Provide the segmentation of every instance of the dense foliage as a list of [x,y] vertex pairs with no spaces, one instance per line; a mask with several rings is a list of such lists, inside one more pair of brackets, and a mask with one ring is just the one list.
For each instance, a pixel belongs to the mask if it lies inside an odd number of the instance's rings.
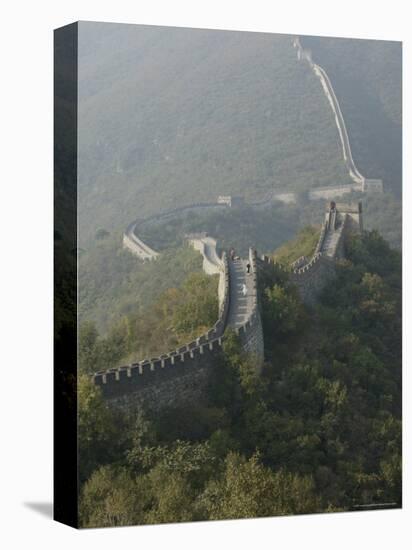
[[97,389],[82,379],[80,406],[80,449],[86,449],[87,463],[83,468],[80,515],[82,526],[102,526],[264,516],[356,509],[365,505],[388,503],[401,504],[401,270],[400,254],[389,247],[375,231],[349,240],[345,259],[340,262],[336,279],[327,286],[315,308],[305,308],[284,272],[268,272],[261,285],[264,330],[267,358],[262,375],[257,374],[253,357],[242,354],[235,333],[226,333],[223,354],[214,366],[205,402],[152,414],[145,410],[134,418],[111,418]]

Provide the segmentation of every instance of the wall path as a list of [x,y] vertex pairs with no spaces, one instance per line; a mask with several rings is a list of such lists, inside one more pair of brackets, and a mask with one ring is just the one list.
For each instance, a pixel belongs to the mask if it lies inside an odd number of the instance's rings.
[[[378,192],[383,192],[383,185],[382,180],[376,179],[369,179],[362,175],[357,167],[353,158],[348,134],[345,122],[340,105],[329,77],[323,68],[317,64],[313,62],[311,52],[302,47],[299,37],[296,37],[292,43],[297,52],[298,59],[307,61],[315,74],[320,80],[322,88],[333,112],[342,148],[342,154],[350,176],[354,183],[353,190],[365,192],[367,191]],[[320,196],[325,196],[320,189],[315,189],[313,198]]]

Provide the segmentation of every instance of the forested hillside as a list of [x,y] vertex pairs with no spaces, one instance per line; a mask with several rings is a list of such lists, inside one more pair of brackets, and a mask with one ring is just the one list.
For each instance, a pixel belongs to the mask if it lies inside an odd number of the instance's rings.
[[90,250],[85,251],[79,260],[79,322],[90,321],[95,323],[99,331],[104,333],[113,324],[126,315],[136,315],[141,313],[152,305],[161,293],[167,289],[180,286],[188,275],[195,272],[201,272],[202,266],[202,259],[200,254],[187,246],[182,246],[169,249],[155,262],[142,263],[128,251],[119,247],[120,235],[109,235],[95,244]]
[[235,194],[247,197],[264,196],[268,190],[303,190],[322,185],[342,184],[349,181],[343,162],[335,121],[317,78],[305,63],[298,62],[290,35],[281,35],[87,23],[79,23],[79,205],[81,241],[91,238],[98,228],[121,229],[136,217],[178,205],[213,199],[220,194]]
[[177,286],[172,286],[171,280],[162,292],[158,291],[149,306],[136,307],[132,312],[114,317],[106,334],[101,335],[92,321],[83,321],[80,326],[79,335],[79,372],[90,375],[99,370],[105,370],[147,358],[159,356],[192,340],[208,330],[218,319],[218,283],[217,276],[209,276],[201,272],[192,272]]
[[[325,288],[319,302],[312,308],[305,307],[284,271],[268,273],[260,285],[267,360],[262,375],[257,375],[253,357],[242,354],[235,334],[227,334],[222,355],[215,365],[206,403],[165,410],[160,414],[141,413],[136,419],[109,411],[97,388],[85,377],[80,379],[79,400],[80,413],[79,442],[81,461],[81,525],[88,527],[220,519],[350,510],[358,510],[370,505],[400,506],[401,502],[401,260],[399,252],[390,249],[375,231],[352,238],[347,244],[346,259],[340,262],[336,279]],[[297,240],[283,247],[283,254],[290,256],[300,252]]]

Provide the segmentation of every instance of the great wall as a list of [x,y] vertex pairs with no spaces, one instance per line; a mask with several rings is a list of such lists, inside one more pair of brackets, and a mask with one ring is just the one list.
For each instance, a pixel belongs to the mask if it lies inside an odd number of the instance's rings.
[[[264,362],[264,343],[258,291],[259,275],[263,270],[286,269],[266,256],[258,257],[256,250],[250,248],[247,258],[234,257],[228,258],[227,253],[217,254],[217,241],[205,233],[187,235],[188,242],[203,255],[203,269],[207,274],[219,274],[219,316],[214,326],[194,340],[179,348],[154,358],[146,359],[121,367],[95,373],[92,378],[94,384],[100,387],[104,398],[112,405],[129,411],[141,406],[156,410],[189,402],[201,402],[212,368],[221,352],[225,335],[230,328],[238,335],[242,350],[254,357],[257,371]],[[334,276],[337,259],[343,257],[345,238],[348,233],[362,231],[362,212],[361,203],[355,206],[331,203],[332,207],[326,212],[315,251],[310,259],[302,257],[293,264],[289,272],[290,281],[296,285],[303,301],[310,306],[327,282]],[[155,260],[160,254],[139,239],[135,232],[139,224],[134,222],[128,226],[124,236],[124,247],[141,260]],[[171,213],[164,213],[160,216],[167,216]]]
[[351,185],[341,186],[339,190],[335,188],[317,188],[309,193],[309,199],[320,198],[330,199],[347,193],[352,191],[369,192],[375,192],[379,193],[383,192],[383,182],[379,179],[369,179],[362,175],[357,167],[353,158],[348,134],[345,122],[338,99],[331,82],[325,70],[312,60],[312,54],[310,50],[303,48],[299,36],[293,40],[293,45],[296,50],[298,60],[307,62],[314,73],[319,79],[323,90],[333,112],[342,148],[343,158],[350,176],[354,183]]
[[[300,257],[287,269],[266,255],[259,257],[251,247],[247,258],[228,258],[224,251],[220,257],[217,251],[217,240],[205,233],[187,235],[187,241],[202,254],[205,274],[219,274],[218,296],[219,304],[219,316],[214,326],[194,340],[179,348],[154,358],[146,359],[121,367],[95,373],[92,378],[94,383],[101,388],[103,396],[111,405],[128,410],[143,406],[156,410],[189,402],[201,402],[213,366],[222,352],[222,345],[228,330],[233,330],[238,336],[242,350],[254,356],[256,367],[259,371],[264,361],[264,343],[258,291],[259,275],[268,270],[282,270],[287,272],[290,281],[296,286],[303,301],[309,306],[313,304],[324,286],[334,277],[337,260],[344,257],[345,239],[350,232],[362,232],[362,205],[360,201],[356,206],[331,202],[331,207],[326,212],[315,251],[311,258]],[[326,71],[314,62],[310,51],[302,47],[299,37],[294,37],[293,44],[299,61],[307,62],[319,80],[333,113],[342,149],[343,158],[353,183],[312,189],[307,194],[307,200],[334,199],[353,192],[370,193],[383,193],[383,180],[365,178],[358,169],[353,158],[347,129],[337,97]],[[123,246],[142,261],[154,260],[161,254],[138,237],[139,230],[147,223],[162,223],[183,213],[229,208],[245,203],[241,197],[219,196],[217,202],[193,204],[158,213],[148,218],[135,220],[128,226],[123,236]],[[251,206],[260,207],[278,201],[288,204],[298,202],[298,193],[269,191],[269,195],[258,201],[246,203]]]

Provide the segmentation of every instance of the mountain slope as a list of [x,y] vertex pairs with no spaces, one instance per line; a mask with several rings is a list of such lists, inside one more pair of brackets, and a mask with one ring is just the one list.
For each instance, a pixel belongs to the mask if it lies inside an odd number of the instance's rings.
[[290,36],[262,34],[90,23],[81,23],[79,29],[79,197],[80,231],[83,238],[92,236],[98,227],[121,228],[137,215],[195,201],[215,199],[218,194],[229,193],[261,198],[269,190],[306,190],[314,186],[346,183],[348,179],[342,159],[338,135],[332,114],[318,80],[306,64],[298,62]]

